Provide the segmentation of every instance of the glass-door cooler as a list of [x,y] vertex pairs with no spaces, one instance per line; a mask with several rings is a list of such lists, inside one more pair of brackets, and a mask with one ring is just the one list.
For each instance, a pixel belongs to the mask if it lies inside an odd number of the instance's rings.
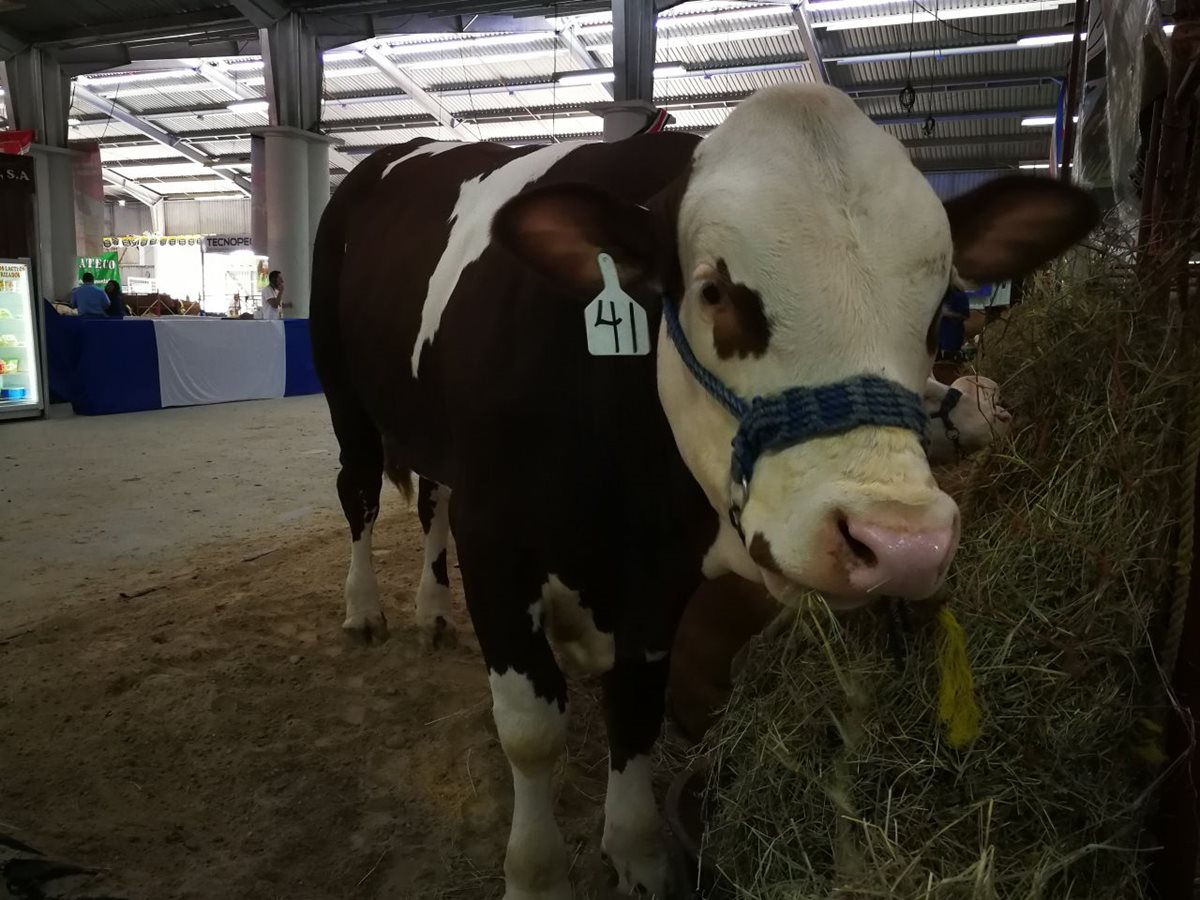
[[0,419],[5,419],[40,416],[44,406],[37,322],[37,308],[33,303],[32,268],[28,259],[0,259]]

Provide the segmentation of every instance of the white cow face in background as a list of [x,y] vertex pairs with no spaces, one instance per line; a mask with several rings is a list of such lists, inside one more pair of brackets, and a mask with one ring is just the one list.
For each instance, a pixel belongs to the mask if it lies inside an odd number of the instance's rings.
[[[996,439],[1007,435],[1012,425],[1012,414],[999,403],[999,389],[995,381],[982,376],[965,376],[956,380],[948,387],[931,378],[927,381],[923,395],[926,411],[931,416],[928,454],[931,465],[942,465],[955,462],[986,447]],[[947,421],[937,417],[948,394],[953,388],[962,394],[946,415]]]

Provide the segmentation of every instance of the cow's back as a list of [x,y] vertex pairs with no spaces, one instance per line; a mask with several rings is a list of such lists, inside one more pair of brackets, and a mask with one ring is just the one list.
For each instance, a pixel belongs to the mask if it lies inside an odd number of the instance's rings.
[[533,401],[548,372],[574,364],[563,356],[559,331],[579,318],[563,316],[580,298],[566,297],[490,241],[491,219],[503,203],[527,189],[552,183],[584,182],[643,203],[685,172],[697,137],[676,134],[643,136],[614,144],[573,143],[513,148],[494,144],[461,144],[421,141],[382,150],[365,160],[341,183],[323,217],[316,247],[312,307],[313,327],[327,334],[314,338],[319,370],[340,367],[389,444],[402,448],[409,466],[450,483],[456,416],[480,422],[480,408],[496,415],[507,400],[518,396]]

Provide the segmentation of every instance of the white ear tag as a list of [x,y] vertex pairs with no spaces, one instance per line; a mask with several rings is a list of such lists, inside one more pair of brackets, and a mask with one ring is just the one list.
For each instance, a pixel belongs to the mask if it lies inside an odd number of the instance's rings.
[[615,263],[608,254],[600,253],[597,259],[603,282],[601,293],[585,309],[585,322],[589,355],[596,356],[644,356],[650,352],[650,338],[647,315],[644,309],[621,288]]

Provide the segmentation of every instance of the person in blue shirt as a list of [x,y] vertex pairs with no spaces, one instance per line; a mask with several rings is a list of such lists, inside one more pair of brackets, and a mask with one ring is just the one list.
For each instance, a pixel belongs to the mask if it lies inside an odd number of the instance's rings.
[[951,285],[943,301],[941,321],[939,325],[938,348],[938,360],[956,360],[960,358],[965,338],[965,323],[970,314],[970,300],[967,293]]
[[77,310],[80,316],[106,316],[110,305],[109,297],[104,291],[95,285],[93,273],[85,272],[82,277],[82,283],[72,291],[69,305]]

